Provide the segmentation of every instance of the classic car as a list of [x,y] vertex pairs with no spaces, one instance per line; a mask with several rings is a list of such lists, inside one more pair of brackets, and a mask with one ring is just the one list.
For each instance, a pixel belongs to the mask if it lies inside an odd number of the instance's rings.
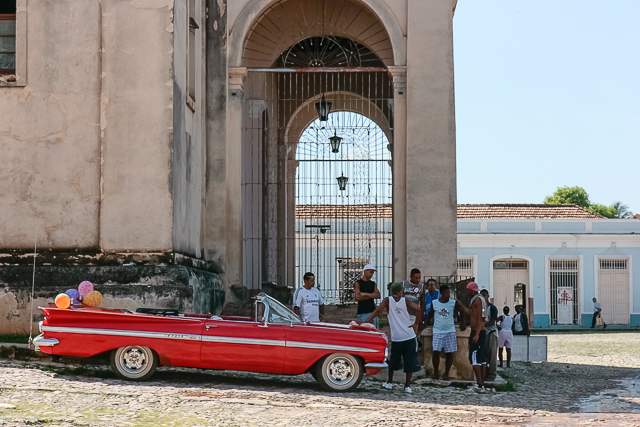
[[37,350],[50,354],[87,357],[110,351],[111,367],[117,376],[127,380],[142,381],[150,378],[158,366],[176,366],[223,370],[233,370],[295,375],[308,372],[326,389],[336,391],[349,391],[357,387],[365,373],[375,375],[385,366],[387,338],[385,334],[376,330],[368,330],[362,326],[303,322],[300,317],[272,297],[260,293],[255,299],[252,317],[216,316],[197,314],[181,314],[171,310],[139,309],[135,312],[121,309],[40,307],[45,319],[40,325],[40,334],[33,340]]

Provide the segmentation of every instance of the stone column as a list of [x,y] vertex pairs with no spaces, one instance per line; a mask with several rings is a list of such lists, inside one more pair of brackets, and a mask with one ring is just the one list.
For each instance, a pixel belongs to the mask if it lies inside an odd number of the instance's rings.
[[389,67],[388,69],[393,79],[394,93],[393,126],[393,199],[392,209],[393,217],[393,281],[401,281],[407,279],[407,199],[406,185],[407,171],[407,84],[407,67]]
[[226,184],[226,217],[225,222],[226,230],[226,256],[224,262],[224,274],[223,278],[225,287],[243,284],[242,276],[243,264],[242,201],[242,144],[244,124],[243,109],[244,83],[247,73],[247,68],[229,68],[228,95],[226,122]]
[[456,270],[456,245],[457,237],[456,214],[457,205],[456,192],[456,166],[453,43],[452,29],[453,7],[451,0],[408,0],[407,81],[407,188],[407,242],[408,268],[419,267],[425,275],[454,275]]

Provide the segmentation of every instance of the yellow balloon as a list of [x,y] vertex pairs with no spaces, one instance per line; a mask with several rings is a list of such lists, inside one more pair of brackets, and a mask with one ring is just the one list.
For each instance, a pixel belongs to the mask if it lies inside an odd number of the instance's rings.
[[63,309],[66,309],[70,307],[71,301],[68,295],[64,293],[63,293],[56,295],[55,301],[56,307]]
[[99,292],[94,290],[90,292],[85,295],[83,300],[83,304],[90,307],[95,307],[99,306],[102,301],[102,296]]

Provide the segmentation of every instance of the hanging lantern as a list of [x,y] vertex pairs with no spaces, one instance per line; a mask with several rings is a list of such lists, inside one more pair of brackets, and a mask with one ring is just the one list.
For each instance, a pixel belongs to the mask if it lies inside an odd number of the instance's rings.
[[320,102],[315,103],[316,109],[318,113],[320,122],[321,121],[327,121],[328,119],[328,115],[329,115],[332,103],[325,100],[324,94],[323,94]]
[[339,151],[340,145],[343,138],[338,136],[337,135],[337,131],[334,131],[334,136],[330,137],[329,136],[330,143],[332,150],[333,153],[338,153]]
[[336,178],[339,186],[339,190],[342,191],[343,191],[346,189],[346,185],[348,180],[348,177],[345,177],[343,173],[342,172],[341,176]]

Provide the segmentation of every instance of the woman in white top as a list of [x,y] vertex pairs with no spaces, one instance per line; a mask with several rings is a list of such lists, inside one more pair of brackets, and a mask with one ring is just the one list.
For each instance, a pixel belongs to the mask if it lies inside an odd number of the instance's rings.
[[499,346],[499,358],[500,362],[499,367],[502,368],[503,366],[503,347],[506,347],[507,363],[507,368],[510,368],[511,354],[511,347],[513,339],[512,324],[513,326],[513,318],[509,314],[509,306],[504,306],[503,311],[504,315],[498,317],[498,321],[501,322],[499,333],[498,348]]
[[[422,321],[421,311],[418,305],[404,298],[403,287],[403,283],[392,283],[390,287],[391,296],[384,299],[380,305],[369,316],[364,323],[368,323],[385,309],[388,311],[388,319],[391,332],[391,347],[390,356],[388,360],[388,381],[383,384],[383,388],[392,389],[392,383],[394,370],[399,370],[403,365],[406,378],[404,392],[411,393],[410,383],[413,372],[418,372],[420,369],[416,359],[417,345],[416,334]],[[409,315],[409,309],[416,313],[416,317],[415,322],[411,322]]]

